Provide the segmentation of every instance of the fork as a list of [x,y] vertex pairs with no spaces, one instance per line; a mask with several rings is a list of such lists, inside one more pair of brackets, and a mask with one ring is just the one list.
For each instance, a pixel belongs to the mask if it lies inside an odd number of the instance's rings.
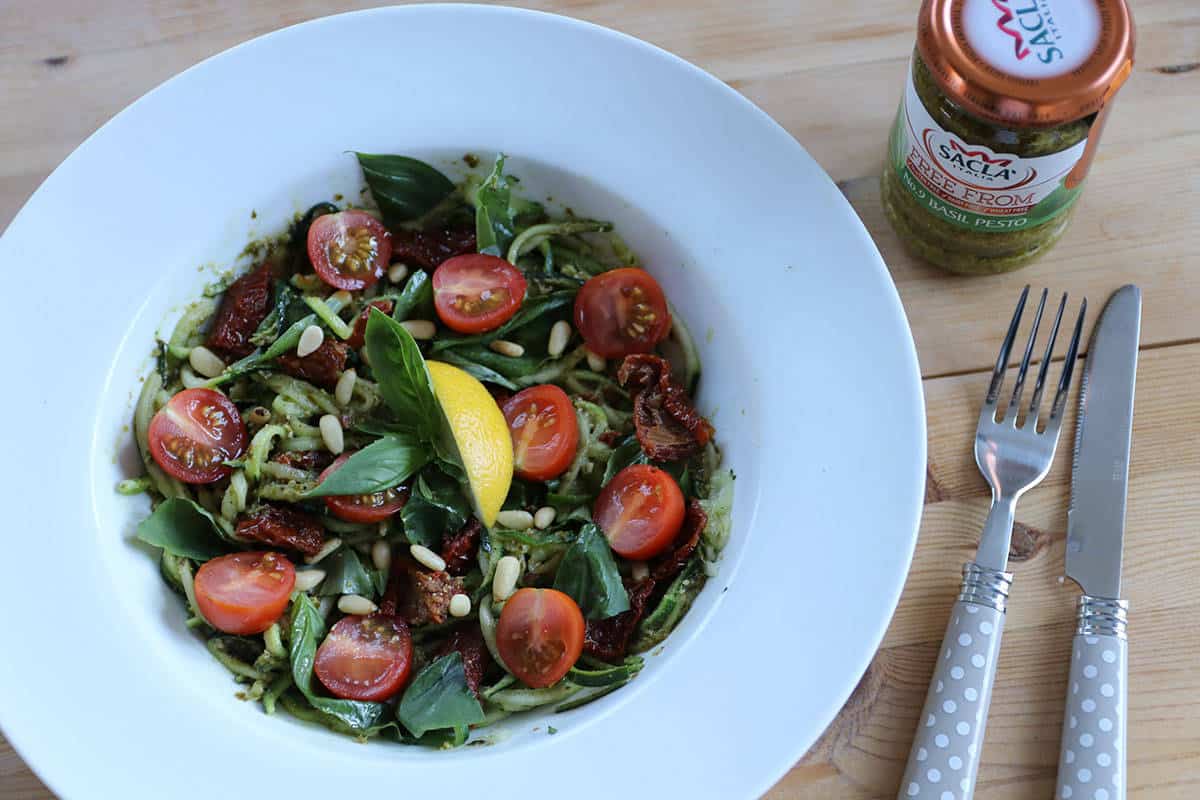
[[975,461],[992,489],[992,501],[974,561],[965,563],[960,593],[953,607],[899,790],[900,800],[972,800],[999,651],[1007,600],[1013,577],[1006,569],[1017,500],[1046,476],[1054,458],[1076,358],[1087,301],[1083,299],[1044,430],[1038,431],[1040,408],[1049,366],[1067,302],[1067,294],[1062,296],[1038,372],[1028,410],[1021,412],[1027,374],[1049,292],[1043,289],[1009,402],[1001,412],[999,403],[1006,370],[1029,294],[1029,286],[1023,289],[997,359],[980,415],[975,438]]

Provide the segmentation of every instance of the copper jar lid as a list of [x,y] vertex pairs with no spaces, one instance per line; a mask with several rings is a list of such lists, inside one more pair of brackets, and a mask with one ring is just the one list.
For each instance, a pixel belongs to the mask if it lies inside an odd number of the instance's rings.
[[1052,127],[1097,113],[1121,86],[1131,72],[1134,43],[1133,24],[1124,0],[924,0],[919,16],[917,43],[919,53],[947,98],[971,114],[992,122],[1018,127]]

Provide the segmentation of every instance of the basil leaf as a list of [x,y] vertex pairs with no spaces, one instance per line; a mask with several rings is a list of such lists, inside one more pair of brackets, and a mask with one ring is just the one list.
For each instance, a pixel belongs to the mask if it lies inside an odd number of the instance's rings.
[[578,537],[563,556],[555,578],[554,588],[571,596],[579,605],[585,616],[590,619],[604,619],[629,610],[629,600],[607,540],[594,523],[588,523],[582,528]]
[[510,209],[511,192],[508,181],[503,171],[505,157],[501,154],[497,158],[492,171],[479,188],[476,197],[476,225],[477,247],[480,253],[503,257],[515,235],[514,226]]
[[411,275],[400,294],[395,301],[391,317],[397,321],[402,321],[412,318],[434,319],[435,312],[433,300],[433,290],[429,273],[419,269]]
[[431,467],[422,471],[416,481],[409,499],[400,514],[407,540],[412,544],[420,544],[439,551],[445,534],[459,530],[471,515],[471,506],[458,481],[437,468]]
[[397,715],[400,721],[414,736],[421,737],[428,731],[443,729],[462,729],[485,720],[482,707],[467,685],[464,667],[461,654],[455,651],[432,662],[419,673],[405,692],[399,704]]
[[230,547],[221,534],[218,524],[210,513],[189,499],[176,497],[162,501],[151,515],[138,524],[136,535],[140,540],[163,549],[174,555],[200,561],[206,561],[230,551]]
[[519,390],[518,386],[500,373],[488,367],[470,360],[454,350],[444,350],[438,354],[438,360],[457,366],[480,381],[493,383],[515,392]]
[[403,326],[373,306],[366,325],[365,342],[368,359],[377,380],[380,392],[396,418],[398,428],[403,427],[417,434],[422,441],[433,442],[437,440],[441,431],[440,410],[433,392],[432,380],[416,342]]
[[630,435],[612,451],[609,457],[601,485],[606,485],[610,482],[617,472],[633,464],[649,464],[649,460],[642,450],[636,436]]
[[385,224],[392,226],[419,218],[433,209],[455,191],[455,186],[443,173],[423,161],[403,156],[356,153],[364,178],[384,217]]
[[430,461],[432,454],[427,446],[412,434],[395,433],[381,438],[355,453],[336,471],[307,493],[306,497],[338,496],[372,494],[394,488],[402,483]]
[[339,699],[321,696],[314,693],[312,676],[316,650],[325,633],[324,620],[308,595],[299,593],[293,603],[290,638],[290,658],[293,682],[312,707],[326,716],[332,723],[357,733],[370,733],[382,724],[388,707],[382,703]]
[[326,576],[317,592],[318,596],[337,596],[345,594],[355,594],[370,598],[378,593],[376,589],[378,584],[377,571],[364,567],[357,553],[352,548],[344,547],[321,562],[321,567],[326,570]]

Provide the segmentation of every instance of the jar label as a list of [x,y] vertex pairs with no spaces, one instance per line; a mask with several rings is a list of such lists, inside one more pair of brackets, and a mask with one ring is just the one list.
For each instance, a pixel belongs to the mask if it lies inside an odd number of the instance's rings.
[[993,150],[983,145],[969,144],[937,124],[918,97],[910,68],[903,105],[897,117],[891,156],[902,186],[935,216],[964,228],[977,231],[1009,232],[1032,227],[1048,221],[1067,210],[1079,194],[1082,185],[1067,187],[1063,181],[1084,153],[1086,138],[1067,149],[1050,155],[1027,158]]

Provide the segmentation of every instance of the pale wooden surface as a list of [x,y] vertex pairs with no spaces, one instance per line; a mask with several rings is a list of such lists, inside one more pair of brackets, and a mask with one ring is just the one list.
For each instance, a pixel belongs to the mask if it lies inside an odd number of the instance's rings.
[[[770,793],[770,798],[893,798],[956,585],[958,565],[971,555],[989,498],[968,447],[981,394],[1012,300],[1024,282],[1085,295],[1098,307],[1112,289],[1134,280],[1146,293],[1129,509],[1126,591],[1133,607],[1128,777],[1132,798],[1200,798],[1200,597],[1196,592],[1200,555],[1196,522],[1200,517],[1200,396],[1200,5],[1193,0],[1147,0],[1133,3],[1139,38],[1138,67],[1120,97],[1074,225],[1051,256],[1013,276],[955,279],[907,259],[880,215],[877,186],[886,136],[914,39],[916,0],[735,2],[544,0],[527,4],[612,26],[660,45],[711,71],[760,105],[799,139],[842,187],[867,224],[891,269],[913,324],[925,383],[929,424],[929,480],[926,509],[911,575],[880,652],[841,715],[812,750]],[[0,218],[4,226],[45,176],[95,128],[145,91],[196,61],[261,33],[309,18],[374,4],[333,0],[141,0],[10,0],[0,5]],[[1075,592],[1056,581],[1062,570],[1068,470],[1065,447],[1047,481],[1021,501],[1016,545],[1016,580],[976,797],[985,800],[1051,798]],[[0,800],[49,797],[48,792],[0,738]]]

